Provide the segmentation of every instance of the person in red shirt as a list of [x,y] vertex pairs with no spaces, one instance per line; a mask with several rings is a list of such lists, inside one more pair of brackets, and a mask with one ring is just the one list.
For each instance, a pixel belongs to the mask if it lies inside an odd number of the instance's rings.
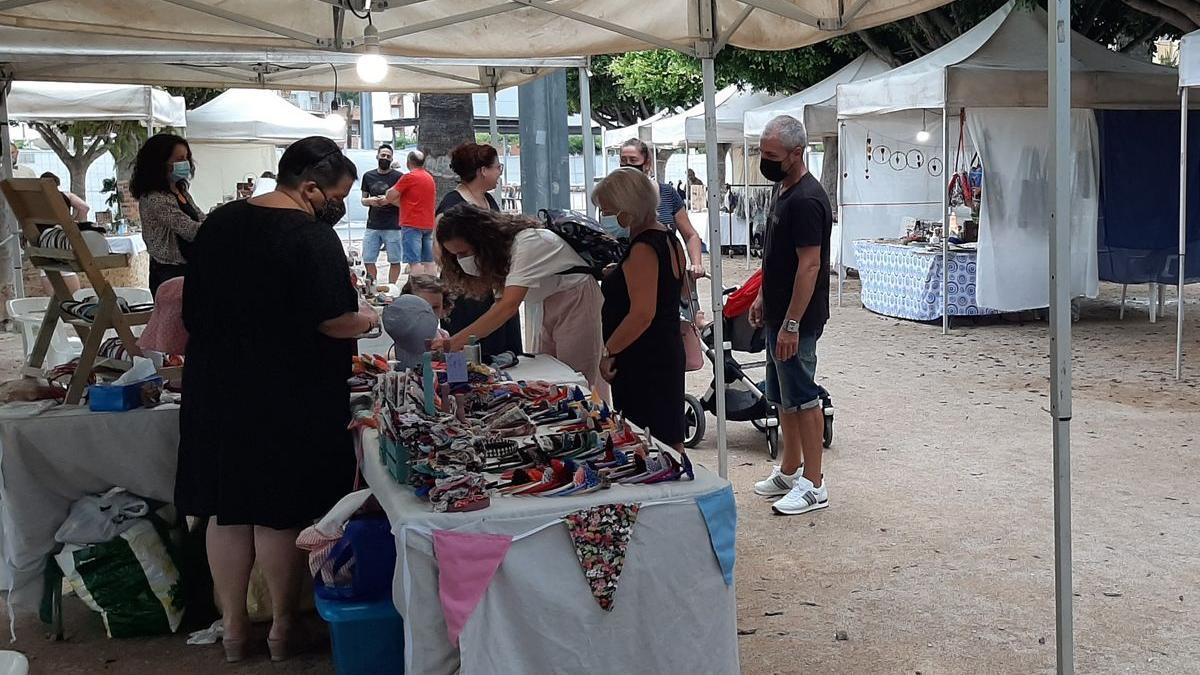
[[402,260],[409,265],[408,275],[426,274],[436,276],[437,272],[433,254],[433,232],[435,221],[436,186],[434,178],[424,168],[426,154],[419,150],[412,150],[407,157],[408,173],[401,177],[392,188],[387,191],[386,198],[389,203],[399,206],[400,210],[399,220],[402,232]]

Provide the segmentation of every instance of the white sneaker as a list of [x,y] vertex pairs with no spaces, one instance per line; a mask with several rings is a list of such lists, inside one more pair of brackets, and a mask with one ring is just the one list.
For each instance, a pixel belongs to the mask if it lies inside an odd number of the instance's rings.
[[795,474],[790,475],[782,473],[779,465],[774,466],[771,474],[767,479],[757,482],[754,487],[754,492],[760,496],[769,497],[778,497],[787,494],[792,488],[797,478],[801,475],[801,471],[798,469]]
[[824,479],[821,487],[814,487],[811,481],[801,476],[796,479],[794,484],[788,494],[774,503],[772,507],[775,512],[782,515],[797,515],[825,508],[828,506],[828,499],[827,486]]

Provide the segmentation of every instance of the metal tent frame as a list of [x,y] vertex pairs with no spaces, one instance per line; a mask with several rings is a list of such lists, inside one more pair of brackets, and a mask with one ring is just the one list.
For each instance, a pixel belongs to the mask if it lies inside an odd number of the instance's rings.
[[[572,2],[569,6],[547,0],[496,0],[496,4],[465,12],[457,9],[436,14],[437,0],[373,0],[375,11],[408,9],[420,18],[413,23],[388,22],[378,33],[384,55],[400,51],[447,49],[465,52],[502,49],[497,44],[473,44],[468,40],[449,46],[430,40],[392,41],[452,26],[461,26],[487,18],[498,24],[496,17],[506,14],[516,34],[506,31],[503,49],[551,55],[564,43],[579,53],[596,54],[650,46],[675,50],[701,60],[707,155],[710,175],[717,175],[714,58],[728,44],[760,49],[795,48],[923,12],[951,0],[915,0],[908,2],[877,0],[675,0],[654,3],[653,11],[686,17],[686,30],[677,25],[657,35],[650,24],[651,9],[641,2]],[[1053,219],[1050,240],[1051,327],[1051,413],[1053,418],[1057,669],[1059,673],[1074,673],[1070,533],[1070,466],[1071,374],[1068,284],[1059,282],[1058,269],[1069,270],[1070,172],[1069,154],[1070,70],[1070,0],[1051,0],[1047,3],[1051,29],[1048,33],[1049,116],[1051,120]],[[364,0],[312,0],[332,8],[328,37],[232,11],[211,0],[141,0],[159,6],[170,5],[254,29],[260,39],[245,39],[246,43],[314,49],[346,50],[361,46],[361,40],[343,39],[347,10],[363,9]],[[18,23],[32,27],[57,28],[48,12],[36,12],[37,6],[62,0],[5,0],[0,3],[0,24]],[[516,28],[537,28],[542,32],[551,21],[556,25],[584,25],[591,29],[576,42],[565,40],[550,45],[539,36],[523,43]],[[729,474],[724,397],[717,396],[719,475]],[[711,265],[713,317],[718,317],[722,307],[721,255],[713,255]],[[98,26],[84,19],[70,25],[80,31],[132,36],[141,26]],[[708,197],[709,232],[714,241],[719,241],[719,190],[711,190]],[[615,8],[604,16],[614,16],[626,9],[626,25],[576,10],[591,7]],[[723,360],[726,348],[721,321],[713,323],[718,362]],[[725,386],[723,368],[716,368],[715,388],[721,392]],[[98,12],[103,0],[74,0]],[[767,22],[786,25],[786,29],[766,35]],[[33,7],[35,16],[22,16],[21,11]],[[540,22],[516,23],[538,15]],[[4,152],[3,170],[12,170]],[[602,44],[596,41],[598,33],[609,38]],[[0,97],[0,121],[5,107]],[[590,120],[590,109],[582,117]]]

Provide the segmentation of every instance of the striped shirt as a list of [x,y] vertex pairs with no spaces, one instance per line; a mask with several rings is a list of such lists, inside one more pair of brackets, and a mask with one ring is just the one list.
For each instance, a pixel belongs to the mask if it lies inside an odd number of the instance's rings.
[[676,225],[675,214],[686,207],[685,206],[676,189],[671,185],[659,182],[659,187],[660,199],[657,214],[657,220],[673,232],[676,230]]

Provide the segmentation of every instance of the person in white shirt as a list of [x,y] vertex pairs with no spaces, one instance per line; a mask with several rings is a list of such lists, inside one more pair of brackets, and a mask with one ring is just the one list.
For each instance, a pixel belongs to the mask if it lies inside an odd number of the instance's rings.
[[479,318],[449,339],[435,342],[435,347],[458,349],[465,345],[471,336],[481,339],[498,329],[518,313],[522,301],[542,305],[541,333],[534,351],[553,356],[582,374],[594,385],[599,382],[599,364],[603,347],[599,315],[604,298],[585,261],[560,237],[529,218],[501,213],[464,204],[446,211],[437,225],[437,239],[442,251],[442,277],[453,291],[480,298],[498,293],[497,301]]
[[10,153],[13,169],[12,178],[37,178],[36,172],[31,168],[27,166],[18,165],[19,149],[15,143],[11,143],[10,148]]

